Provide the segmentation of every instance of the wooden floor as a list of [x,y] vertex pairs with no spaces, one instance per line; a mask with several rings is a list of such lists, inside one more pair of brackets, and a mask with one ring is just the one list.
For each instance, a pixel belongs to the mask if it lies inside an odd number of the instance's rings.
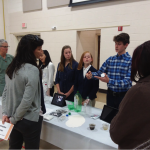
[[[97,95],[95,107],[98,108],[102,109],[103,107],[106,103],[106,94],[100,93],[98,91]],[[41,140],[40,143],[40,150],[45,149],[61,149],[53,145]],[[0,141],[0,149],[8,149],[9,147],[9,141],[1,141],[1,140],[0,138],[1,143]]]

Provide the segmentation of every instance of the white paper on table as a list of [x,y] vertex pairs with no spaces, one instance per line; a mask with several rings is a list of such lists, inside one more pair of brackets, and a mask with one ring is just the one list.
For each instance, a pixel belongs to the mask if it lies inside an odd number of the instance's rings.
[[66,126],[74,128],[74,127],[78,127],[82,126],[85,122],[85,118],[83,116],[79,115],[71,115],[73,116],[69,116],[69,118],[67,122],[66,121]]
[[2,125],[2,121],[0,121],[0,137],[1,139],[8,140],[10,133],[11,133],[14,126],[14,125],[6,122],[3,124]]
[[54,109],[46,108],[46,112],[45,115],[49,114],[54,111]]
[[44,99],[45,102],[50,103],[52,102],[53,97],[49,96],[45,96]]
[[44,114],[43,116],[45,120],[49,121],[55,117],[53,116],[48,114]]
[[48,120],[48,121],[54,118],[53,117],[53,116],[49,114],[54,111],[54,109],[46,108],[46,113],[43,115],[44,119]]

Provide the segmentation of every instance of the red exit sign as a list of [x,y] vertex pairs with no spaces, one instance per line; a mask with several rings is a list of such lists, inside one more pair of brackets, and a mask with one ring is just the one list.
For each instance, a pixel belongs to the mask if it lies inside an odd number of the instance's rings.
[[118,31],[123,31],[123,26],[119,26],[118,29]]

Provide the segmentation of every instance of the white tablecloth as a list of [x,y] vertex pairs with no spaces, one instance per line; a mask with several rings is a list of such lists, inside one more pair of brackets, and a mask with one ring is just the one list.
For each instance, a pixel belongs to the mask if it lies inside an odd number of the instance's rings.
[[2,105],[1,100],[2,98],[0,96],[0,119],[2,119]]
[[[82,115],[84,117],[86,121],[85,122],[82,126],[77,128],[73,128],[67,127],[65,123],[67,120],[60,122],[55,116],[52,120],[48,121],[43,121],[41,136],[41,139],[50,143],[54,145],[63,149],[112,149],[112,148],[116,149],[118,146],[112,141],[110,137],[109,130],[103,130],[102,125],[104,122],[99,119],[95,120],[92,119],[82,112],[78,114]],[[47,101],[46,103],[46,107],[48,111],[56,110],[61,108],[50,104],[51,103]],[[95,114],[100,115],[102,110],[101,109],[93,108],[92,110],[92,114]],[[90,130],[89,128],[89,124],[92,123],[96,125],[95,130]],[[78,113],[72,111],[70,115],[74,115]],[[67,107],[65,107],[61,109],[66,109],[67,111]],[[1,112],[1,106],[0,108],[0,114]]]

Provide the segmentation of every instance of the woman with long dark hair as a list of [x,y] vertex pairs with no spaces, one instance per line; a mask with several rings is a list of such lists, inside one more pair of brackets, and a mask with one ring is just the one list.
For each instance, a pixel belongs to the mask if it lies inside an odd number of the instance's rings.
[[15,125],[10,135],[9,149],[21,149],[24,140],[25,143],[25,149],[39,149],[40,137],[42,123],[43,117],[39,115],[46,112],[43,97],[41,82],[40,77],[41,79],[41,72],[38,68],[36,63],[36,59],[40,57],[43,52],[42,50],[43,40],[34,35],[26,35],[22,37],[19,43],[16,51],[16,55],[6,71],[5,79],[6,83],[3,94],[2,99],[2,112],[3,116],[2,123],[9,122]]
[[[136,48],[133,53],[132,59],[131,76],[131,80],[137,83],[130,89],[129,90],[122,101],[119,107],[119,111],[112,121],[110,127],[110,135],[112,139],[119,147],[119,149],[133,149],[137,147],[139,145],[146,142],[150,139],[149,129],[150,125],[150,121],[149,117],[150,111],[150,41],[147,41],[141,45]],[[148,146],[150,145],[146,145],[149,150]]]
[[39,62],[39,66],[41,70],[42,68],[42,73],[43,73],[42,77],[42,81],[43,85],[44,95],[51,96],[53,97],[54,89],[54,76],[55,68],[54,64],[53,64],[50,56],[48,51],[47,50],[43,50],[43,52],[44,52],[42,56],[40,56]]
[[71,48],[71,47],[67,45],[62,48],[60,62],[58,65],[57,70],[55,81],[55,82],[57,89],[58,93],[66,95],[66,99],[70,101],[74,101],[74,91],[73,93],[74,88],[75,72],[78,66],[78,64],[75,60],[72,53]]

